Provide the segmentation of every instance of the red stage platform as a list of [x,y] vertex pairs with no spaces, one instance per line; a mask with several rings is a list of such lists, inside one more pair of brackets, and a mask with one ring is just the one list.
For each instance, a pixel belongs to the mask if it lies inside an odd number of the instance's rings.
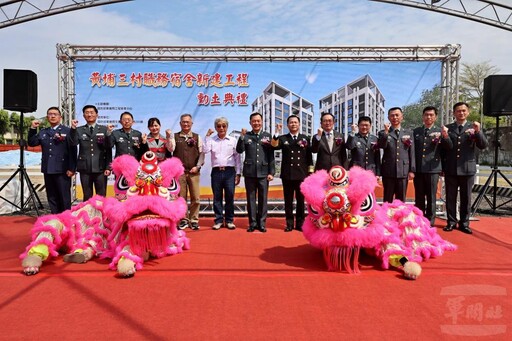
[[399,272],[391,270],[383,271],[372,258],[363,258],[361,275],[327,272],[322,257],[322,252],[311,247],[299,232],[284,233],[284,218],[269,218],[267,233],[246,233],[246,218],[236,218],[237,230],[212,231],[212,219],[201,220],[201,230],[186,233],[191,239],[191,249],[182,254],[150,261],[132,279],[119,279],[105,261],[94,260],[86,264],[64,264],[61,257],[45,264],[38,275],[29,277],[22,274],[18,256],[29,242],[29,231],[35,219],[24,216],[0,217],[0,303],[1,339],[31,339],[164,340],[327,340],[360,339],[370,340],[455,339],[460,336],[483,337],[487,340],[512,340],[512,217],[483,217],[472,223],[474,235],[466,235],[457,231],[446,233],[441,230],[441,219],[437,227],[443,237],[458,245],[459,250],[422,264],[424,273],[416,282],[403,279]]

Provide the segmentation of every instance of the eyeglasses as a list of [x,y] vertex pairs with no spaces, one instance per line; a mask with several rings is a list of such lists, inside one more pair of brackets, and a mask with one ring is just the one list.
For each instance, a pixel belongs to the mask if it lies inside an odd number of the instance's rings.
[[47,113],[48,118],[49,117],[53,117],[60,116],[60,113]]
[[227,128],[227,125],[216,125],[217,128]]

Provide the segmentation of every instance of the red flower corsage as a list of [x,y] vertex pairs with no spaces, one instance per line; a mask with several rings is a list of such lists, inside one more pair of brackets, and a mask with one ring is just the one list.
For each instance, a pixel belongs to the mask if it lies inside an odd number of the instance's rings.
[[306,148],[308,146],[308,142],[307,140],[303,138],[304,139],[302,139],[298,141],[298,145],[303,148]]
[[270,144],[270,139],[266,136],[261,139],[261,143],[264,145]]
[[198,143],[197,142],[192,136],[191,138],[187,138],[186,141],[187,145],[190,146],[194,146]]
[[472,128],[465,130],[466,135],[467,133],[468,135],[470,140],[474,142],[475,141],[477,140],[477,135],[474,129]]
[[105,138],[103,133],[98,133],[96,136],[97,143],[99,144],[103,144],[105,139]]
[[402,142],[406,148],[410,147],[412,143],[410,136],[411,135],[406,135],[402,136]]
[[336,145],[338,145],[338,146],[342,144],[343,140],[341,137],[336,137],[335,140]]
[[57,142],[63,142],[66,138],[66,134],[56,133],[55,134],[53,137],[53,139]]
[[432,140],[431,139],[432,144],[436,144],[440,143],[440,139],[441,133],[437,132],[433,132],[435,133],[430,133],[429,136],[430,136]]

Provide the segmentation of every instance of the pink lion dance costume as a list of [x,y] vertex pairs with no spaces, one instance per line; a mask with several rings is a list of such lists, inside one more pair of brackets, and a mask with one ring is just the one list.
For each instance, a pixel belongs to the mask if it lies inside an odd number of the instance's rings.
[[414,279],[420,275],[422,269],[417,262],[441,255],[448,250],[455,250],[456,246],[442,239],[417,207],[396,200],[392,203],[377,204],[374,191],[378,183],[373,173],[356,166],[348,172],[340,166],[335,166],[328,172],[321,170],[316,172],[305,179],[301,186],[301,190],[307,202],[308,216],[303,226],[304,237],[315,247],[322,249],[329,271],[346,271],[350,273],[359,273],[359,256],[361,249],[379,258],[383,268],[388,269],[390,265],[401,268],[407,278]]
[[178,178],[183,172],[183,166],[178,159],[172,158],[158,164],[154,153],[146,152],[140,162],[127,154],[114,159],[112,167],[116,177],[115,190],[117,199],[97,196],[60,214],[40,217],[36,222],[32,230],[32,241],[21,256],[24,271],[28,276],[38,273],[43,261],[50,256],[58,256],[59,250],[65,250],[70,252],[63,257],[66,262],[83,263],[95,256],[112,259],[110,268],[117,271],[122,276],[133,276],[136,270],[140,270],[144,261],[151,257],[160,257],[180,253],[185,249],[189,249],[190,243],[184,232],[177,229],[176,224],[185,216],[187,205],[183,198],[178,198],[179,190]]

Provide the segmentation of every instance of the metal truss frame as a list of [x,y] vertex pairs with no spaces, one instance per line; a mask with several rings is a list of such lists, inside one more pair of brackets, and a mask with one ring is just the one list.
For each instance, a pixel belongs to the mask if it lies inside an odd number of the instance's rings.
[[132,0],[80,0],[61,0],[57,2],[56,0],[46,1],[46,5],[43,1],[13,0],[8,1],[0,1],[0,17],[4,17],[0,24],[0,29],[6,27],[37,19],[44,17],[86,8],[121,2],[130,1]]
[[427,10],[455,16],[507,30],[512,32],[512,6],[496,1],[482,0],[394,0],[370,0],[372,1],[400,5]]
[[170,61],[181,62],[204,61],[239,62],[291,62],[311,61],[324,62],[392,62],[415,61],[440,61],[442,65],[441,79],[442,95],[442,106],[441,111],[443,122],[448,123],[451,117],[451,108],[458,99],[459,95],[458,76],[461,46],[457,44],[414,46],[290,46],[283,47],[271,46],[93,46],[62,44],[57,44],[58,73],[59,85],[59,103],[65,119],[70,121],[75,110],[75,61],[102,61],[106,60],[135,61]]

